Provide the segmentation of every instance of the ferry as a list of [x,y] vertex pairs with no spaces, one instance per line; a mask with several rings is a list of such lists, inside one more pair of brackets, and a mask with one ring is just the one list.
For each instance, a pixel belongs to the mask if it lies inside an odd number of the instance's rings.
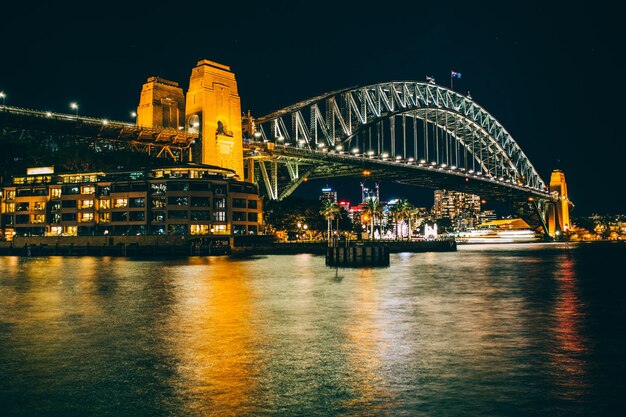
[[541,237],[536,234],[523,219],[507,219],[490,221],[479,225],[476,229],[459,233],[456,239],[458,243],[527,243],[540,241]]

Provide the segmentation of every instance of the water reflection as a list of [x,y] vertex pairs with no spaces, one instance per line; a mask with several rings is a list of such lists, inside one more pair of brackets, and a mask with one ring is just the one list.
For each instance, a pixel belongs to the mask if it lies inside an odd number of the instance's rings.
[[584,306],[579,295],[578,278],[575,274],[575,263],[571,256],[562,256],[559,263],[559,267],[555,269],[554,276],[557,285],[556,301],[554,307],[554,325],[552,329],[555,345],[549,352],[555,383],[563,389],[558,390],[558,396],[565,399],[575,399],[580,400],[582,395],[587,391],[587,385],[586,376],[588,364],[586,359],[587,349],[587,342],[581,332],[581,327],[584,316],[583,310]]
[[[615,305],[616,292],[589,290],[597,287],[594,276],[579,266],[584,253],[573,250],[570,258],[557,246],[462,247],[458,253],[394,254],[390,269],[326,269],[323,258],[311,256],[271,256],[243,261],[217,257],[202,257],[171,261],[145,261],[111,258],[0,258],[0,406],[6,415],[131,415],[428,415],[596,415],[601,406],[611,408],[615,395],[596,400],[597,387],[620,386],[620,381],[601,379],[608,362],[620,378],[626,370],[621,361],[608,359],[603,346],[625,347],[624,336],[607,323],[607,332],[590,331],[590,312],[604,311],[601,307]],[[622,251],[613,259],[603,259],[603,265],[622,265]]]
[[250,397],[255,388],[258,359],[254,348],[259,344],[257,330],[251,320],[255,308],[254,300],[249,287],[250,272],[246,263],[230,263],[222,259],[217,259],[212,262],[209,275],[205,269],[193,266],[179,267],[177,273],[178,296],[177,305],[168,324],[170,353],[176,358],[178,374],[175,381],[182,396],[189,399],[186,403],[186,415],[206,415],[217,410],[229,410],[230,415],[245,415],[255,410]]
[[344,401],[344,405],[347,409],[366,410],[373,412],[389,402],[391,396],[387,389],[387,382],[382,371],[386,351],[389,347],[387,343],[382,337],[380,314],[380,295],[377,287],[378,281],[372,269],[362,269],[358,275],[358,285],[352,295],[349,303],[351,307],[345,320],[342,324],[345,335],[344,342],[342,346],[347,363],[348,371],[343,382],[351,391],[350,397]]

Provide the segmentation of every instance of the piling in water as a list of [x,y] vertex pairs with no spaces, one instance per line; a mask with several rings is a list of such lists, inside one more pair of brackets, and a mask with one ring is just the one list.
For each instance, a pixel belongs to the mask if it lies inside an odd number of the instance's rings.
[[328,246],[326,256],[326,265],[331,266],[349,267],[372,266],[380,267],[389,266],[389,246],[382,244],[350,244],[343,246]]

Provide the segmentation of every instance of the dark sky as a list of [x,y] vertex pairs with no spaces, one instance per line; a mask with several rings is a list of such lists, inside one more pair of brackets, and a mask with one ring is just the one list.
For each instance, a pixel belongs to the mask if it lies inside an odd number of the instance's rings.
[[[624,93],[624,35],[619,11],[604,2],[548,4],[552,2],[389,2],[316,1],[249,2],[166,2],[170,5],[105,2],[60,3],[4,2],[0,6],[0,87],[7,95],[6,104],[69,113],[68,102],[78,100],[81,114],[130,121],[129,113],[137,106],[142,84],[148,76],[159,75],[179,82],[186,89],[191,70],[202,57],[232,66],[238,81],[243,110],[250,109],[258,117],[298,101],[339,88],[393,80],[422,80],[432,74],[440,84],[448,85],[450,69],[464,74],[454,87],[461,92],[471,91],[472,97],[498,119],[513,136],[547,183],[552,169],[558,166],[565,171],[576,214],[626,212],[623,166],[626,156],[621,109]],[[383,189],[383,199],[408,190],[390,185]],[[358,180],[342,194],[355,200],[358,195]],[[432,194],[429,190],[410,197],[419,205],[433,204],[417,197]],[[346,181],[334,184],[342,190]]]

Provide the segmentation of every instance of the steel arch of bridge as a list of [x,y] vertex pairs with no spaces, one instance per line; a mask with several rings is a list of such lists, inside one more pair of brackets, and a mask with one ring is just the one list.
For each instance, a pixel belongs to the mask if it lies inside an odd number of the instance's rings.
[[[494,117],[470,98],[436,84],[416,81],[382,83],[332,92],[306,100],[257,119],[255,136],[259,141],[275,143],[277,147],[289,148],[314,155],[323,152],[381,160],[393,163],[432,167],[454,174],[466,174],[496,181],[503,187],[525,188],[536,194],[548,193],[546,185],[514,139]],[[262,173],[267,177],[266,170],[261,162]],[[273,198],[278,198],[278,192],[269,194]]]

